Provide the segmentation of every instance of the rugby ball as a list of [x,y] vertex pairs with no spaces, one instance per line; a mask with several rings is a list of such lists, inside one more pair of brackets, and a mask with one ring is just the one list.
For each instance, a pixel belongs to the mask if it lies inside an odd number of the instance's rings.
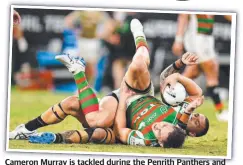
[[178,105],[185,100],[186,96],[187,92],[186,94],[186,90],[185,88],[181,83],[177,82],[174,87],[172,87],[169,85],[167,85],[163,92],[162,97],[162,101],[166,104],[173,106],[177,106]]

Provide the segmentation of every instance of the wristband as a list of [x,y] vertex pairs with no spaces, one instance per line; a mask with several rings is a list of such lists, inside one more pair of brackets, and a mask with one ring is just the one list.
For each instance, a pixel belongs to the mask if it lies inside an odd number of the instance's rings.
[[180,58],[180,62],[183,66],[187,65],[182,61],[182,58]]
[[181,36],[176,36],[175,38],[175,42],[179,43],[183,43],[183,37]]
[[177,67],[175,63],[175,61],[173,64],[173,68],[176,70],[180,70],[181,69]]

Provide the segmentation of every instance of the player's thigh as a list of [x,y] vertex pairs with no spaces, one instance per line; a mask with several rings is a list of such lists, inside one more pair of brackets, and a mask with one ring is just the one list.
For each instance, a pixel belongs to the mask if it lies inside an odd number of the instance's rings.
[[[128,69],[125,75],[125,80],[127,84],[133,88],[140,90],[142,90],[146,89],[149,85],[151,81],[150,79],[150,75],[147,62],[146,60],[146,56],[148,53],[146,48],[140,48],[136,53],[134,56],[132,61],[128,68]],[[144,55],[145,53],[146,55]]]
[[112,96],[105,96],[100,100],[99,107],[99,111],[93,112],[90,113],[85,116],[86,120],[87,120],[90,127],[109,127],[113,125],[114,120],[116,112],[118,105],[118,103],[116,99]]
[[114,120],[118,106],[118,101],[112,96],[106,96],[101,100],[100,104],[100,108],[99,115],[102,116],[103,116],[103,120],[100,120],[97,125],[101,127],[102,125],[106,127],[109,127],[113,125],[114,121]]
[[190,66],[186,66],[185,71],[184,69],[183,75],[188,78],[193,79],[197,78],[200,74],[200,70],[198,65],[192,65]]

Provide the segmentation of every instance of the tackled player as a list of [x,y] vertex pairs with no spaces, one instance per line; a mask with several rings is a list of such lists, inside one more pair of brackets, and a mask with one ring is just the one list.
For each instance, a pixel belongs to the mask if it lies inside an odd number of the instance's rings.
[[[46,133],[32,137],[29,141],[41,143],[84,143],[88,142],[109,143],[114,143],[115,141],[113,132],[108,127],[112,126],[119,101],[119,109],[117,113],[123,113],[126,104],[128,107],[128,117],[133,118],[131,115],[139,116],[143,110],[153,108],[157,114],[157,109],[160,105],[163,110],[158,116],[164,116],[157,120],[162,121],[162,125],[167,127],[163,130],[160,123],[154,124],[152,129],[152,123],[149,124],[149,132],[154,131],[154,139],[149,142],[145,142],[146,145],[152,145],[161,146],[165,142],[169,135],[173,137],[177,134],[181,135],[181,140],[176,142],[182,143],[174,146],[173,138],[170,138],[171,143],[164,145],[167,147],[180,147],[185,140],[185,134],[181,128],[185,129],[188,135],[193,136],[201,136],[206,134],[209,126],[207,118],[201,114],[196,114],[190,115],[194,110],[198,106],[202,103],[202,90],[192,81],[184,77],[177,73],[184,65],[188,65],[195,64],[197,58],[194,54],[186,53],[178,60],[164,71],[161,75],[161,94],[164,88],[168,84],[172,85],[178,81],[185,86],[192,102],[188,99],[179,106],[175,108],[167,105],[161,102],[154,97],[153,86],[150,80],[150,75],[148,70],[149,58],[146,41],[141,23],[137,20],[131,21],[131,29],[135,39],[137,50],[132,62],[129,67],[120,90],[119,89],[101,99],[99,103],[95,94],[89,86],[84,73],[85,68],[84,61],[77,58],[72,58],[67,55],[62,55],[55,57],[60,61],[74,74],[74,78],[77,84],[79,91],[79,97],[73,96],[66,99],[50,108],[40,116],[26,123],[19,126],[9,134],[9,139],[26,139],[31,135],[36,135],[36,129],[44,126],[61,122],[67,115],[71,115],[78,119],[87,129],[83,131],[74,130],[65,132],[60,134]],[[124,143],[132,145],[136,143],[127,142],[127,132],[123,135],[122,130],[127,130],[136,129],[128,134],[134,136],[138,127],[138,123],[132,123],[135,120],[131,120],[130,128],[124,128],[124,113],[119,124],[119,115],[116,115],[116,136]],[[141,100],[141,107],[132,107],[137,109],[136,114],[129,113],[129,106],[132,106]],[[163,138],[163,142],[158,143],[157,138]],[[162,114],[168,112],[167,116]],[[155,107],[150,105],[149,103],[155,105]],[[102,128],[95,128],[97,127],[104,127]],[[158,134],[160,130],[161,134]]]

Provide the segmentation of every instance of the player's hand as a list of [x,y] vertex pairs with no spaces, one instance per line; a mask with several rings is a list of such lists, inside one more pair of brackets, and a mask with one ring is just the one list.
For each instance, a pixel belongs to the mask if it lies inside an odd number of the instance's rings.
[[174,43],[172,47],[172,51],[174,55],[179,56],[183,53],[183,47],[184,49],[183,43],[175,42]]
[[196,98],[191,102],[190,102],[185,111],[186,112],[191,113],[197,108],[203,104],[204,100],[204,96],[200,96]]
[[18,12],[14,10],[13,13],[13,25],[15,26],[20,24],[21,20],[21,18]]
[[187,52],[183,54],[181,58],[181,62],[186,65],[193,65],[198,64],[198,56],[196,54],[189,52]]
[[180,74],[179,73],[175,73],[173,74],[172,74],[165,79],[162,83],[161,85],[160,83],[161,92],[162,90],[162,93],[168,84],[171,89],[173,89],[173,88],[178,81],[179,79]]

